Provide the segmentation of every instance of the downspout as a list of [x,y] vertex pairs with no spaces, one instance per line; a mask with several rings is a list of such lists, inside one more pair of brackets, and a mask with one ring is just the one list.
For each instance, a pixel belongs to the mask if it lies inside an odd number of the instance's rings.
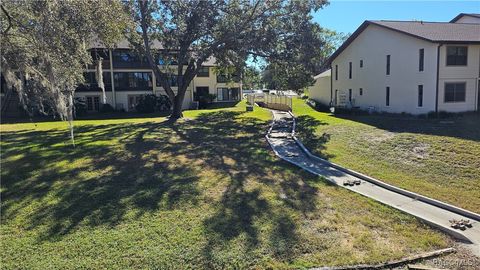
[[437,48],[437,62],[436,79],[436,88],[435,105],[435,112],[437,115],[438,117],[438,107],[439,89],[439,76],[440,58],[440,49],[443,45],[444,44],[439,44]]
[[330,103],[330,107],[334,106],[333,105],[333,73],[332,64],[330,64],[330,69],[331,73],[330,80],[330,92],[331,96]]
[[239,87],[240,89],[239,93],[240,91],[239,95],[241,101],[242,98],[243,88],[243,71],[240,76],[240,83]]
[[480,79],[478,77],[475,81],[475,98],[474,103],[475,101],[475,107],[477,112],[480,111],[479,105],[478,103],[479,97],[478,95],[480,94],[479,91],[479,84],[478,84]]
[[[196,85],[195,81],[196,81],[197,76],[195,76],[192,80],[192,88],[190,92],[191,103],[190,104],[193,104],[194,102],[194,93]],[[191,106],[193,105],[189,105]]]
[[109,49],[110,69],[111,82],[112,92],[112,103],[113,101],[112,107],[116,109],[117,109],[116,97],[115,86],[114,77],[113,68],[113,64],[112,51],[113,50]]

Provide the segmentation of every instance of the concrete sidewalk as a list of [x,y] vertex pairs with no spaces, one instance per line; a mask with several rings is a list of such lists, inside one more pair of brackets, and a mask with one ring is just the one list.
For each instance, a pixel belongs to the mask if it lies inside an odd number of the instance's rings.
[[[277,156],[314,174],[324,177],[326,180],[345,188],[363,195],[412,215],[466,243],[466,245],[476,256],[480,256],[480,223],[478,219],[471,219],[479,215],[468,211],[452,206],[446,205],[453,208],[443,207],[441,202],[437,205],[428,203],[429,199],[435,203],[435,200],[422,196],[424,200],[418,200],[418,197],[412,196],[408,196],[408,194],[417,194],[406,191],[404,194],[394,191],[405,191],[395,187],[389,188],[384,187],[391,185],[386,184],[382,186],[382,182],[378,180],[366,181],[371,178],[358,177],[337,165],[330,163],[312,155],[295,137],[295,120],[292,114],[285,112],[272,110],[274,121],[266,137]],[[449,219],[469,219],[473,226],[463,231],[451,228]],[[344,186],[343,183],[348,180],[356,180],[361,181],[361,185],[349,186]]]

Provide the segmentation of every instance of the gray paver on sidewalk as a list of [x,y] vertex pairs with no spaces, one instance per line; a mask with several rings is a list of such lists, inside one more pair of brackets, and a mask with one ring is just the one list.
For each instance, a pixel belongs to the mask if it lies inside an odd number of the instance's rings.
[[[340,186],[368,197],[417,217],[435,227],[457,238],[466,242],[471,242],[467,246],[476,256],[480,256],[480,222],[471,219],[473,227],[463,231],[451,228],[449,220],[454,219],[470,219],[462,215],[434,205],[396,192],[370,182],[364,180],[333,167],[319,160],[313,159],[300,147],[295,140],[292,133],[288,136],[278,136],[279,134],[284,135],[288,135],[284,127],[285,123],[290,123],[292,126],[290,133],[294,130],[294,117],[289,113],[272,110],[274,120],[271,128],[266,137],[272,148],[279,157],[312,173],[323,177],[327,180]],[[348,180],[360,180],[362,184],[353,186],[344,186],[343,183]],[[276,129],[277,123],[282,128]]]

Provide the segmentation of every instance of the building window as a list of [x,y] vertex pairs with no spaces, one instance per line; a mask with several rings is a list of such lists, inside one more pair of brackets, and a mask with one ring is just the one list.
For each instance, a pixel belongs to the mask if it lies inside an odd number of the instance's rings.
[[88,65],[88,69],[95,69],[97,60],[102,59],[102,63],[103,69],[110,69],[110,57],[108,49],[100,48],[94,48],[89,50],[91,56],[93,61],[92,62],[92,63]]
[[209,67],[201,67],[198,72],[197,77],[209,77]]
[[335,80],[338,80],[338,65],[335,65]]
[[363,88],[359,88],[359,95],[362,96],[363,94]]
[[112,52],[113,63],[112,63],[114,68],[146,68],[150,67],[146,58],[145,57],[141,57],[136,53],[130,50],[121,49],[117,49]]
[[208,96],[210,94],[209,87],[202,86],[198,86],[195,88],[194,95],[194,101],[200,101],[200,99],[201,99]]
[[115,90],[121,91],[124,90],[152,90],[152,76],[150,72],[114,72],[114,78]]
[[86,100],[87,111],[99,111],[100,97],[98,96],[88,96],[87,95]]
[[423,107],[423,85],[418,85],[418,99],[417,103],[418,107]]
[[352,79],[352,62],[349,62],[349,79]]
[[468,49],[466,46],[448,46],[447,49],[447,66],[465,66],[467,65],[467,61]]
[[422,71],[424,71],[424,50],[423,48],[419,50],[419,69],[420,73]]
[[363,68],[363,60],[360,60],[360,68]]
[[229,89],[227,88],[218,88],[217,91],[217,99],[218,101],[222,101],[229,100]]
[[239,88],[217,88],[217,100],[220,101],[234,101],[239,100]]
[[386,106],[390,106],[390,87],[386,87]]
[[[167,74],[170,87],[178,87],[178,76],[175,74]],[[160,82],[159,78],[156,78],[156,86],[158,87],[162,87],[162,86]]]
[[235,101],[239,100],[240,95],[239,95],[240,93],[239,88],[232,88],[230,89],[231,91],[230,95],[231,99],[231,100],[235,100]]
[[390,75],[390,57],[391,59],[390,55],[387,55],[386,58],[386,75]]
[[349,102],[353,101],[352,100],[352,89],[349,89]]
[[460,83],[445,83],[444,100],[445,103],[454,102],[465,102],[466,100],[466,84],[467,83],[464,82]]
[[[95,72],[84,72],[83,74],[84,78],[84,82],[78,85],[78,86],[75,91],[103,91],[98,87],[98,83],[95,76]],[[103,72],[103,79],[105,90],[106,91],[111,91],[112,89],[111,76],[110,72]]]
[[[100,48],[94,48],[90,50],[90,54],[92,58],[92,60],[97,60],[101,58],[101,59],[105,60],[109,60],[110,58],[109,54],[108,49]],[[109,68],[108,66],[107,68]]]

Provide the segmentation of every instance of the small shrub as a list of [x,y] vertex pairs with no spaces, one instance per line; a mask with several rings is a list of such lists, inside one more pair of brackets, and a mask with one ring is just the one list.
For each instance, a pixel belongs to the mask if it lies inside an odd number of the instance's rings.
[[323,112],[330,112],[330,108],[329,106],[322,103],[316,101],[312,99],[308,99],[306,102],[308,105],[318,111]]
[[212,94],[207,94],[199,96],[199,109],[203,109],[207,108],[209,104],[211,104],[216,97],[216,95]]
[[153,113],[155,110],[157,103],[157,98],[156,96],[152,94],[147,94],[149,95],[145,95],[140,98],[135,108],[136,108],[137,112],[144,113]]
[[158,111],[162,112],[171,110],[171,105],[172,105],[169,98],[165,95],[157,96],[153,94],[148,94],[150,95],[145,95],[140,98],[135,108],[136,108],[137,112],[144,113],[152,113]]
[[74,101],[74,111],[75,117],[82,116],[86,114],[87,112],[87,107],[85,101],[79,98],[75,98]]
[[431,111],[426,114],[426,118],[430,119],[435,118],[436,118],[436,114],[435,111]]
[[101,104],[100,107],[100,112],[103,113],[110,113],[115,111],[113,107],[109,104],[107,103],[105,104]]
[[461,116],[461,114],[459,113],[452,113],[444,111],[440,111],[438,114],[438,117],[442,119],[447,118],[454,116]]
[[159,111],[168,111],[171,109],[172,105],[170,100],[167,95],[162,95],[157,97],[156,110]]
[[341,115],[350,114],[352,113],[352,110],[347,108],[337,107],[335,109],[335,114]]
[[316,101],[312,99],[308,99],[305,101],[310,107],[315,108],[316,104]]
[[417,116],[421,118],[433,119],[438,118],[438,119],[442,119],[456,117],[462,117],[472,112],[455,112],[439,111],[437,114],[435,111],[431,111],[426,114],[421,115]]

